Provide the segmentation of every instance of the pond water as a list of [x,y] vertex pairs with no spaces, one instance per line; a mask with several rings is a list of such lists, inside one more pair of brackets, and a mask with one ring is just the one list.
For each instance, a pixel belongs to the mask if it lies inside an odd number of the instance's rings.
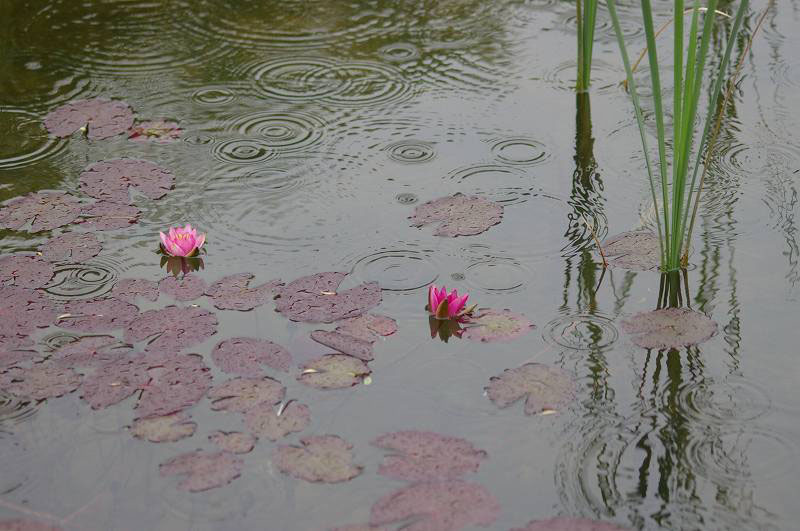
[[[719,328],[710,340],[684,349],[644,350],[621,327],[622,319],[657,307],[660,273],[602,268],[587,221],[602,239],[651,225],[649,194],[636,126],[611,25],[601,5],[591,92],[575,97],[575,4],[548,0],[330,1],[322,0],[0,1],[0,198],[4,201],[40,191],[65,191],[88,204],[80,173],[96,161],[127,157],[150,160],[175,175],[174,188],[156,201],[134,189],[130,200],[141,212],[137,223],[114,230],[91,230],[103,246],[95,258],[57,262],[43,293],[54,304],[109,296],[124,278],[158,281],[168,275],[156,253],[160,230],[188,222],[207,235],[203,268],[193,274],[209,284],[231,274],[252,273],[251,286],[328,271],[348,273],[339,290],[377,281],[383,298],[373,312],[396,320],[398,332],[375,341],[370,377],[344,389],[320,390],[298,381],[303,365],[332,350],[309,339],[310,332],[336,326],[290,321],[270,299],[248,312],[216,308],[208,295],[180,303],[164,292],[157,300],[134,299],[140,312],[177,305],[182,316],[213,312],[219,323],[213,335],[201,334],[183,352],[198,353],[217,387],[230,378],[211,355],[218,342],[237,337],[268,339],[291,353],[289,370],[264,369],[286,388],[285,401],[307,405],[311,424],[275,443],[261,436],[252,451],[239,455],[241,476],[217,488],[189,493],[158,466],[191,450],[215,451],[211,433],[249,430],[239,413],[214,411],[207,396],[184,411],[197,426],[193,436],[155,444],[132,436],[136,397],[94,411],[83,397],[89,385],[47,400],[25,399],[7,382],[0,390],[0,522],[19,518],[74,530],[318,530],[379,521],[377,503],[416,482],[378,472],[389,452],[372,444],[378,436],[402,430],[430,431],[468,441],[487,455],[460,477],[480,500],[458,498],[453,482],[421,493],[429,507],[446,504],[443,492],[453,494],[457,528],[506,530],[556,516],[586,517],[633,529],[796,529],[800,516],[800,404],[797,330],[800,288],[798,180],[800,176],[800,13],[796,2],[778,0],[756,38],[726,117],[692,246],[684,303],[714,320]],[[431,282],[469,293],[471,303],[524,315],[537,327],[505,343],[432,338],[425,306]],[[42,123],[48,113],[69,102],[95,97],[127,102],[137,119],[178,122],[181,136],[173,142],[131,141],[126,134],[93,140],[90,133],[55,138]],[[447,238],[410,224],[416,206],[457,192],[501,203],[503,221],[476,235]],[[305,481],[282,472],[275,448],[330,433],[350,443],[357,477],[335,483]],[[500,409],[485,390],[492,378],[533,362],[552,368],[549,384],[566,374],[574,387],[570,399],[526,414],[521,401]],[[19,366],[52,364],[53,351],[87,332],[52,325],[36,329]],[[1,230],[2,256],[31,253],[53,236],[88,229],[69,223],[52,231]],[[451,529],[440,521],[425,528],[417,500],[385,529]],[[644,42],[637,3],[620,6],[631,51]],[[735,56],[740,57],[765,1],[752,5]],[[723,23],[711,57],[719,61],[727,26]],[[657,5],[657,23],[670,17],[670,2]],[[124,326],[102,330],[123,340]]]

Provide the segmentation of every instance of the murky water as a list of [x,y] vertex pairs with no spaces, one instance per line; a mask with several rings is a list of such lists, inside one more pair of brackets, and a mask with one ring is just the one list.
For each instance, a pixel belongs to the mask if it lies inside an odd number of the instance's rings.
[[[710,176],[688,273],[689,303],[719,323],[718,333],[707,343],[679,350],[644,351],[620,330],[620,318],[657,306],[660,275],[601,268],[585,218],[602,237],[648,226],[649,196],[633,111],[618,82],[624,77],[610,25],[601,6],[592,93],[575,97],[574,5],[538,0],[352,1],[0,1],[0,200],[40,190],[66,190],[79,196],[78,175],[91,162],[123,156],[150,159],[176,174],[176,188],[160,200],[135,201],[142,212],[138,225],[102,233],[103,253],[80,264],[60,263],[44,293],[58,301],[106,296],[121,278],[163,279],[155,250],[160,230],[188,221],[209,235],[204,269],[196,273],[210,284],[229,273],[252,272],[258,282],[328,271],[350,272],[343,287],[376,280],[384,290],[378,312],[396,318],[400,331],[376,344],[370,384],[332,392],[313,389],[294,381],[298,371],[273,375],[311,409],[311,425],[298,437],[331,433],[348,440],[364,473],[349,482],[316,485],[281,474],[270,457],[276,444],[264,439],[244,459],[243,475],[226,487],[193,494],[176,489],[177,479],[160,477],[158,463],[195,448],[210,449],[208,433],[244,429],[238,415],[213,412],[207,399],[190,409],[198,433],[179,442],[154,444],[132,438],[128,430],[135,414],[128,402],[93,412],[76,392],[40,403],[0,393],[0,519],[28,518],[79,530],[320,529],[368,521],[371,504],[407,483],[376,474],[384,452],[370,444],[379,434],[402,429],[430,430],[466,439],[489,454],[477,473],[466,478],[486,486],[502,507],[491,529],[503,530],[558,515],[591,517],[636,529],[796,529],[800,516],[800,408],[797,327],[800,293],[800,249],[796,224],[800,170],[800,12],[794,1],[777,1],[749,55]],[[95,96],[127,101],[140,119],[174,119],[184,130],[179,141],[167,144],[51,137],[41,123],[46,113],[69,101]],[[524,313],[538,328],[508,344],[431,340],[424,303],[431,282],[467,291],[479,305]],[[490,378],[531,361],[558,366],[575,376],[577,398],[557,415],[525,416],[520,405],[499,410],[483,393]],[[218,311],[219,332],[190,351],[204,355],[217,384],[226,379],[209,355],[219,340],[238,336],[267,338],[290,349],[296,367],[327,350],[307,338],[314,325],[289,322],[268,303],[250,312]],[[476,237],[440,238],[407,222],[416,205],[458,191],[504,204],[503,223]],[[2,254],[34,250],[56,232],[0,231]],[[78,335],[53,326],[36,332],[34,349],[44,355]],[[634,2],[622,9],[624,30],[637,50],[644,39]],[[765,2],[756,2],[744,26],[748,37]],[[157,302],[136,303],[142,311],[174,303],[163,295]],[[194,303],[213,311],[204,297]]]

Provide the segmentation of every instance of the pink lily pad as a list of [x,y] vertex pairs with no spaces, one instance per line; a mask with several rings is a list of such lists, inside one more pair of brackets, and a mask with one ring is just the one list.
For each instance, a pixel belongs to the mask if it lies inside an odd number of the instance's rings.
[[200,356],[187,354],[159,353],[151,352],[127,358],[102,366],[84,380],[81,397],[90,404],[93,409],[101,409],[117,403],[132,395],[137,391],[141,392],[136,408],[137,418],[146,418],[162,416],[181,411],[197,403],[211,386],[211,374]]
[[189,420],[189,416],[182,412],[168,415],[136,420],[130,429],[131,434],[136,438],[148,441],[153,443],[174,442],[192,436],[195,432],[197,427],[196,423]]
[[274,405],[267,402],[263,402],[248,410],[245,416],[245,423],[250,433],[260,438],[265,438],[274,441],[284,438],[291,433],[303,431],[310,423],[310,410],[306,405],[291,401],[283,409],[279,414],[274,410]]
[[314,341],[338,351],[365,361],[370,361],[374,359],[373,347],[371,342],[362,340],[355,337],[335,332],[320,330],[314,330],[310,336]]
[[214,431],[208,437],[210,442],[219,449],[228,452],[235,454],[245,454],[251,452],[254,448],[257,440],[250,434],[239,432],[232,432]]
[[92,230],[115,230],[127,228],[133,224],[138,223],[138,219],[141,212],[138,208],[130,205],[105,201],[99,201],[83,208],[80,215],[85,218],[81,221],[82,227]]
[[33,346],[36,343],[28,336],[6,335],[0,334],[0,351],[7,350],[25,349]]
[[675,349],[701,343],[709,339],[717,333],[717,323],[702,313],[686,308],[665,308],[658,310],[638,313],[629,318],[622,321],[622,329],[627,333],[633,335],[633,341],[637,346],[647,349]]
[[385,316],[374,314],[362,314],[360,316],[340,321],[335,331],[347,335],[366,341],[373,343],[381,337],[392,335],[397,331],[397,325],[395,320]]
[[337,293],[336,289],[347,274],[339,272],[325,272],[299,278],[280,288],[275,289],[276,297],[276,309],[291,320],[305,322],[331,322],[358,316],[380,303],[383,297],[379,285],[374,282],[362,284],[356,287]]
[[104,299],[80,300],[66,303],[56,321],[56,325],[62,328],[90,333],[105,332],[124,327],[140,314],[136,306],[123,301],[110,298]]
[[159,281],[158,286],[159,291],[168,295],[178,301],[189,301],[194,300],[203,295],[207,287],[205,282],[202,278],[189,274],[180,279],[173,276],[169,276],[164,278]]
[[0,306],[0,336],[6,346],[23,346],[30,341],[24,338],[37,328],[42,328],[53,324],[57,315],[48,298],[42,292],[11,286],[0,286],[0,300],[4,301]]
[[0,349],[0,373],[6,368],[23,365],[29,365],[30,363],[39,361],[41,357],[38,352],[25,350],[10,350]]
[[51,239],[37,249],[42,253],[42,258],[50,262],[63,262],[67,261],[75,263],[82,262],[98,255],[103,248],[93,233],[80,233],[70,232]]
[[128,139],[133,141],[142,142],[152,141],[158,143],[170,143],[179,139],[183,130],[179,126],[177,122],[163,121],[149,121],[147,122],[142,122],[132,127],[129,134]]
[[285,388],[279,381],[265,377],[263,378],[234,378],[214,387],[208,392],[208,396],[212,401],[211,408],[216,411],[245,412],[259,405],[264,404],[271,407],[283,399],[285,392]]
[[412,226],[417,227],[432,223],[439,223],[433,235],[448,237],[466,236],[479,234],[502,221],[503,213],[503,206],[498,203],[481,198],[456,194],[454,195],[433,200],[416,207],[413,215],[409,218],[412,222]]
[[154,302],[158,299],[158,293],[159,285],[155,282],[143,279],[134,279],[129,278],[119,280],[114,286],[111,293],[112,297],[133,304],[135,301],[136,297],[140,297],[147,301]]
[[212,298],[214,306],[219,309],[228,310],[248,311],[262,305],[270,299],[272,291],[281,284],[279,280],[273,280],[259,286],[250,288],[249,283],[255,277],[249,273],[242,273],[225,277],[215,283],[206,291],[206,295]]
[[70,369],[58,367],[48,364],[36,364],[30,367],[13,367],[0,374],[0,389],[12,395],[38,400],[62,396],[77,389],[81,383],[81,376]]
[[243,465],[242,459],[228,452],[204,452],[200,450],[179,455],[160,465],[159,468],[161,477],[178,475],[187,476],[178,484],[177,489],[192,492],[199,492],[226,485],[240,476]]
[[371,443],[377,447],[396,452],[386,456],[378,471],[379,474],[394,478],[411,481],[457,479],[469,472],[476,472],[481,463],[488,456],[485,451],[477,449],[470,443],[463,439],[441,435],[433,432],[410,430],[384,434]]
[[283,347],[267,340],[250,338],[232,338],[218,343],[212,352],[212,357],[216,365],[220,367],[225,373],[247,376],[252,376],[264,374],[264,365],[279,371],[288,372],[291,362],[291,354]]
[[54,275],[53,266],[48,262],[36,256],[24,255],[12,255],[0,257],[0,287],[13,286],[23,288],[33,289],[40,288],[46,285]]
[[364,378],[372,373],[365,362],[359,359],[342,354],[332,354],[323,356],[310,361],[303,365],[301,373],[297,380],[307,385],[320,389],[336,389],[352,387],[362,382]]
[[97,162],[84,169],[80,176],[80,190],[90,196],[99,200],[123,204],[131,203],[128,188],[132,187],[153,201],[162,197],[173,188],[175,179],[172,173],[152,162],[146,160],[121,158]]
[[484,342],[491,342],[510,341],[524,335],[536,327],[522,314],[513,313],[508,310],[497,310],[486,308],[463,320],[465,325],[461,337],[470,340]]
[[619,234],[610,238],[603,243],[602,247],[609,265],[630,270],[645,271],[657,269],[660,265],[661,250],[658,235],[648,231],[634,231]]
[[131,321],[125,331],[125,341],[133,343],[149,339],[147,350],[159,350],[180,351],[202,342],[216,333],[218,321],[215,315],[207,310],[196,307],[185,307],[169,306],[163,309],[145,311]]
[[627,531],[627,529],[611,523],[601,521],[582,518],[560,517],[547,519],[530,521],[524,528],[514,528],[509,531]]
[[37,192],[10,200],[0,210],[0,228],[18,230],[30,223],[29,231],[34,233],[59,227],[72,223],[77,219],[81,212],[82,205],[73,197],[63,192]]
[[14,519],[10,520],[6,520],[0,521],[0,531],[63,531],[64,528],[35,521],[22,519]]
[[132,126],[134,119],[133,113],[128,103],[98,98],[72,101],[53,110],[44,119],[45,126],[51,134],[57,137],[67,137],[83,127],[87,127],[86,135],[91,139],[105,139],[125,132]]
[[66,344],[57,349],[51,354],[50,361],[58,367],[98,367],[121,359],[128,356],[131,352],[131,347],[121,343],[113,336],[102,335],[100,336],[87,336],[79,338],[75,341]]
[[349,480],[361,474],[363,467],[353,464],[352,445],[335,435],[323,435],[304,438],[300,440],[300,446],[294,446],[282,445],[277,447],[273,454],[273,462],[280,471],[293,477],[311,482],[337,483]]
[[489,384],[485,389],[490,400],[501,408],[508,407],[525,397],[525,405],[524,410],[527,415],[556,411],[574,398],[575,385],[571,376],[565,371],[559,368],[536,363],[529,363],[514,369],[507,369],[500,375],[491,378]]
[[389,494],[378,500],[371,508],[370,525],[381,525],[404,522],[413,519],[408,525],[403,526],[404,531],[457,531],[469,526],[488,527],[494,523],[500,511],[500,506],[496,499],[480,484],[455,480],[451,481],[416,483]]

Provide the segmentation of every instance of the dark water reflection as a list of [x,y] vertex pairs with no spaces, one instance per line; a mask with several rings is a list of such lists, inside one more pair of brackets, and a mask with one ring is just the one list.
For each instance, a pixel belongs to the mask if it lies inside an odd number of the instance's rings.
[[[593,240],[653,224],[635,120],[619,81],[624,78],[604,9],[600,9],[594,90],[575,96],[573,5],[548,1],[251,1],[0,1],[0,200],[51,188],[78,192],[78,172],[92,161],[121,156],[149,158],[176,174],[176,189],[160,201],[139,201],[141,223],[103,236],[104,252],[85,264],[59,264],[46,292],[56,301],[105,295],[121,277],[158,280],[157,231],[188,221],[208,234],[208,251],[198,275],[210,284],[224,275],[249,271],[261,282],[330,270],[350,271],[347,282],[379,281],[384,289],[380,312],[398,320],[399,333],[377,345],[371,384],[338,391],[314,391],[281,374],[289,397],[302,399],[312,410],[312,425],[303,435],[335,433],[350,441],[365,473],[349,483],[322,486],[287,478],[272,465],[268,440],[245,457],[245,473],[228,487],[190,496],[157,474],[159,462],[204,445],[210,431],[243,429],[237,417],[212,412],[206,400],[190,410],[199,432],[192,438],[159,446],[134,440],[127,431],[134,414],[126,404],[93,413],[75,393],[39,404],[0,393],[0,518],[34,517],[72,529],[320,529],[368,520],[371,503],[403,484],[375,474],[382,454],[368,443],[386,431],[423,428],[467,439],[490,455],[474,479],[487,487],[503,506],[494,528],[502,530],[559,514],[603,519],[637,529],[796,529],[799,509],[800,407],[796,333],[800,284],[798,213],[800,70],[797,5],[779,1],[745,62],[744,75],[726,116],[695,235],[683,304],[710,315],[720,325],[716,336],[698,347],[660,351],[638,349],[620,330],[620,317],[657,307],[660,275],[602,268]],[[127,100],[141,119],[177,120],[185,132],[174,144],[49,138],[40,121],[47,112],[70,100],[99,96]],[[525,313],[539,328],[514,342],[485,345],[451,337],[447,343],[431,339],[424,292],[431,281],[468,291],[475,303]],[[530,361],[561,366],[577,378],[577,400],[558,415],[526,417],[519,405],[499,410],[483,394],[489,378]],[[477,237],[446,239],[407,225],[413,206],[455,192],[478,194],[505,204],[504,222]],[[287,347],[299,364],[324,351],[307,337],[312,326],[288,322],[266,305],[249,313],[218,311],[219,333],[194,349],[208,360],[217,341],[236,336],[264,337]],[[50,234],[0,231],[2,253],[35,250]],[[624,29],[638,50],[644,39],[634,3],[621,8]],[[35,349],[45,356],[70,338],[56,328],[37,332]],[[747,38],[764,3],[756,3],[744,29]],[[163,307],[163,300],[138,304],[142,310]],[[666,4],[658,6],[660,21],[670,15]]]

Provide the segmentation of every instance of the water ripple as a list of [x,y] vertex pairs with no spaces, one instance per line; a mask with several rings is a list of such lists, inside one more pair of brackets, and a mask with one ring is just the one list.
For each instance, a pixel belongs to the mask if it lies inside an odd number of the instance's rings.
[[120,275],[124,271],[124,267],[116,261],[105,257],[100,257],[83,264],[67,264],[56,267],[54,276],[50,283],[42,289],[50,296],[57,300],[64,300],[85,299],[99,297],[109,292]]
[[440,266],[436,258],[436,251],[416,242],[397,242],[396,244],[378,249],[358,258],[347,258],[343,264],[352,264],[351,274],[360,281],[365,282],[375,281],[379,283],[382,289],[388,291],[407,292],[423,289],[438,279]]
[[436,157],[436,152],[432,144],[426,142],[414,140],[402,140],[393,143],[384,148],[390,158],[398,162],[407,163],[423,163],[431,160]]
[[271,159],[277,156],[276,151],[266,142],[258,139],[246,138],[233,138],[216,142],[213,146],[211,152],[214,158],[222,162],[243,165],[249,165],[261,163]]
[[257,138],[271,148],[283,152],[287,152],[301,150],[320,142],[327,124],[323,119],[316,115],[308,112],[294,111],[257,111],[242,115],[230,121],[226,127],[229,132],[240,134],[244,136]]
[[446,178],[456,182],[458,191],[470,195],[475,194],[500,203],[504,205],[522,203],[529,200],[534,191],[531,177],[522,169],[512,166],[488,164],[478,164],[457,169],[449,173]]
[[66,147],[66,140],[52,137],[45,130],[39,117],[32,113],[23,110],[6,107],[0,107],[0,122],[4,129],[0,146],[0,170],[7,170],[18,169],[56,155]]
[[619,333],[611,318],[602,315],[583,313],[564,315],[551,321],[543,328],[543,338],[565,348],[577,350],[588,350],[604,348],[614,343],[618,339]]
[[504,163],[519,165],[533,165],[540,164],[546,161],[550,156],[545,145],[533,139],[523,138],[494,139],[489,141],[491,144],[491,150],[495,157]]

